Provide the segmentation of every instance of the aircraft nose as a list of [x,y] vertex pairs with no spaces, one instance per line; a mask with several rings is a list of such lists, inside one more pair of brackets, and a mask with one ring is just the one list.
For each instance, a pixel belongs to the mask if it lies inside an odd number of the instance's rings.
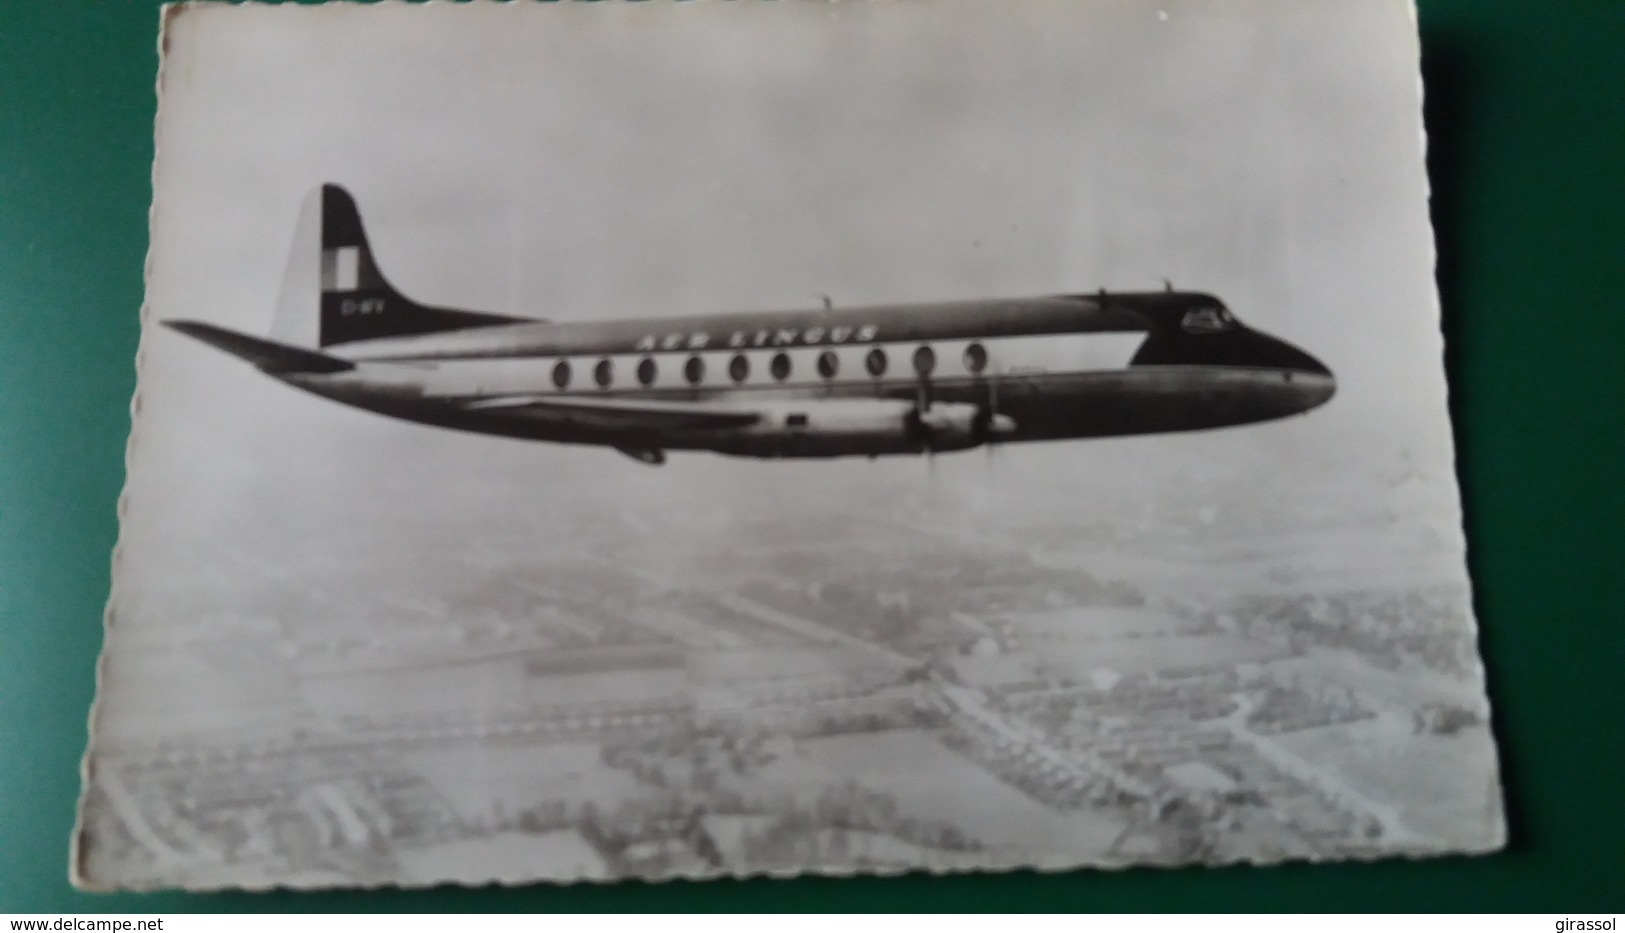
[[1290,385],[1299,411],[1307,411],[1324,404],[1332,398],[1336,391],[1336,380],[1334,374],[1322,361],[1305,351],[1283,340],[1271,336],[1259,335],[1268,344],[1261,356],[1269,360],[1268,366],[1281,371],[1283,381]]
[[1242,355],[1248,358],[1247,362],[1253,365],[1299,373],[1311,376],[1332,377],[1332,373],[1326,365],[1309,353],[1286,341],[1268,334],[1252,331]]
[[1320,406],[1329,401],[1336,394],[1336,379],[1330,371],[1321,364],[1319,372],[1291,372],[1289,380],[1298,391],[1302,411],[1307,411]]
[[1233,324],[1217,331],[1195,330],[1184,326],[1153,331],[1131,362],[1136,366],[1197,366],[1248,371],[1247,381],[1265,390],[1260,395],[1273,417],[1308,411],[1325,403],[1336,393],[1336,379],[1328,366],[1312,355],[1287,341],[1264,332]]
[[1328,402],[1336,392],[1336,377],[1323,362],[1295,345],[1269,334],[1249,329],[1239,334],[1229,353],[1234,364],[1271,372],[1279,380],[1277,397],[1284,406],[1295,413],[1308,411]]

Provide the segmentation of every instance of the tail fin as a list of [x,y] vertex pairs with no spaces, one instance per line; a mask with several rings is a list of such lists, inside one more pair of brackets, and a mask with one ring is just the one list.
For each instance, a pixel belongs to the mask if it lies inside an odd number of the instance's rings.
[[[409,336],[526,320],[503,315],[422,306],[396,291],[379,269],[368,243],[356,203],[345,189],[327,183],[306,204],[296,231],[294,249],[273,334],[281,339],[305,344],[313,337],[319,347],[390,337]],[[317,286],[320,292],[314,329],[310,327],[310,301]],[[313,260],[319,260],[319,281],[312,281]],[[314,237],[319,227],[319,249]]]

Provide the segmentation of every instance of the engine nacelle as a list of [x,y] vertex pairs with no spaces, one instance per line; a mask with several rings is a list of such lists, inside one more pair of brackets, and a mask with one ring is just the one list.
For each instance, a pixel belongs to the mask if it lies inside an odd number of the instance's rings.
[[936,403],[917,413],[916,423],[928,438],[928,447],[940,450],[955,450],[978,445],[1013,429],[1014,424],[1007,416],[989,415],[978,406],[961,403]]
[[978,406],[961,403],[937,403],[921,411],[911,402],[894,399],[812,399],[769,406],[761,422],[744,431],[719,438],[714,448],[748,456],[771,457],[820,457],[967,450],[1014,429],[1013,421],[1002,415],[987,416]]

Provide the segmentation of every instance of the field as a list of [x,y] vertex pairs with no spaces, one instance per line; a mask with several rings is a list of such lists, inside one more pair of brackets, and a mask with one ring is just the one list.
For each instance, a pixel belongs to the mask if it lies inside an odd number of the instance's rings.
[[107,661],[102,674],[108,690],[121,689],[120,702],[97,705],[96,732],[102,738],[139,745],[161,740],[204,739],[226,742],[255,741],[283,736],[299,721],[302,711],[293,681],[270,653],[255,654],[260,645],[236,646],[223,642],[190,643],[183,649],[165,645],[132,645]]
[[[1408,724],[1395,717],[1382,718],[1282,735],[1276,739],[1279,745],[1302,758],[1335,772],[1342,781],[1371,799],[1396,806],[1408,829],[1440,846],[1481,847],[1493,841],[1487,837],[1461,837],[1460,827],[1494,827],[1495,821],[1484,816],[1501,805],[1495,781],[1495,752],[1486,731],[1479,727],[1448,736],[1410,734]],[[1462,775],[1488,775],[1478,786],[1462,784]]]
[[401,850],[397,854],[402,876],[409,879],[475,878],[483,868],[492,871],[491,881],[517,882],[542,877],[569,878],[602,878],[608,874],[607,866],[589,843],[573,830],[561,830],[541,834],[505,833],[485,838],[458,840],[422,847]]
[[823,787],[855,780],[865,788],[892,796],[902,817],[953,824],[972,838],[994,847],[1020,844],[1030,857],[1042,859],[1042,854],[1087,851],[1104,852],[1124,827],[1115,816],[1097,812],[1064,812],[1053,810],[994,777],[980,765],[956,754],[925,732],[893,731],[821,738],[801,743],[799,756],[775,761],[759,777],[813,797]]
[[470,820],[490,815],[497,800],[510,815],[545,802],[562,801],[573,803],[592,801],[607,807],[645,795],[635,781],[624,773],[603,766],[596,742],[563,742],[522,745],[468,742],[411,750],[396,759],[408,769],[426,779],[445,796],[459,815]]
[[1271,661],[1283,657],[1287,652],[1279,646],[1234,636],[1169,635],[1165,636],[1057,639],[1027,646],[1028,650],[1040,657],[1042,666],[1063,677],[1079,678],[1094,670],[1106,669],[1125,674],[1163,670],[1231,666],[1242,663]]

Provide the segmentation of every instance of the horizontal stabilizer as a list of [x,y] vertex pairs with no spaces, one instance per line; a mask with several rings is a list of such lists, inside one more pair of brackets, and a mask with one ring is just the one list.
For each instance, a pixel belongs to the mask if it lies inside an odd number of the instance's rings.
[[266,373],[332,373],[354,369],[354,363],[311,350],[294,347],[243,334],[205,323],[182,320],[170,320],[161,322],[180,332],[246,360]]

